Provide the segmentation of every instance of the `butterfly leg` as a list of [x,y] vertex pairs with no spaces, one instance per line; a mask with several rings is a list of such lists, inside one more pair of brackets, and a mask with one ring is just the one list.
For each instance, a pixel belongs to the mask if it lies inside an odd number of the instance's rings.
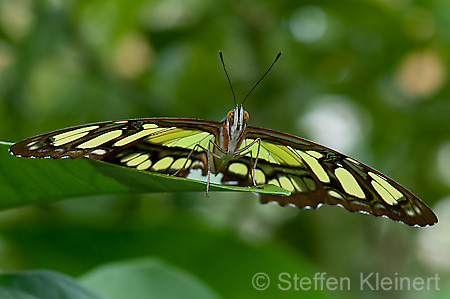
[[207,152],[207,149],[206,149],[202,146],[200,144],[196,144],[190,152],[187,157],[185,162],[182,167],[173,174],[173,176],[175,176],[179,174],[186,166],[192,156],[196,151],[199,147],[200,148],[204,151]]
[[[255,144],[256,142],[258,143],[257,152],[254,164],[252,170],[253,174],[252,175],[252,180],[255,187],[259,189],[263,189],[263,187],[257,186],[255,179],[256,172],[256,168],[259,156],[261,143],[261,139],[260,138],[256,138],[258,139],[255,139]],[[250,152],[251,154],[251,151]],[[252,155],[251,156],[252,158]]]
[[211,151],[211,145],[213,149],[214,148],[217,148],[222,154],[226,154],[226,152],[218,145],[212,140],[210,139],[208,143],[207,154],[208,173],[207,174],[207,185],[206,196],[209,197],[210,176],[211,174],[211,163],[210,156],[214,157],[219,159],[222,158],[221,156]]
[[[252,147],[253,145],[257,143],[257,151],[254,163],[253,162],[252,173],[252,181],[254,186],[259,189],[263,189],[263,187],[259,186],[258,187],[255,180],[256,168],[260,151],[261,141],[261,139],[260,138],[256,138],[255,140],[248,145],[243,148],[236,153],[241,155],[239,156],[243,156],[249,154],[250,154],[250,158],[253,159],[252,150],[249,150],[248,149]],[[243,154],[239,154],[243,152],[245,153]],[[244,152],[247,150],[248,150],[248,151],[246,152]]]
[[208,154],[206,154],[207,174],[207,183],[206,196],[209,197],[210,176],[211,172],[211,163],[210,156],[217,157],[215,158],[220,158],[220,156],[211,151],[211,146],[217,148],[223,152],[223,151],[214,141],[210,140],[209,140],[207,149],[205,148],[199,144],[196,144],[190,152],[186,159],[186,160],[182,167],[173,174],[171,175],[175,176],[183,170],[186,166],[189,160],[196,151],[199,147],[200,148]]
[[206,197],[209,197],[209,193],[210,179],[211,167],[210,158],[211,150],[210,148],[212,143],[214,144],[210,139],[208,143],[207,154],[207,167],[208,165],[207,180]]
[[225,155],[225,151],[212,140],[210,140],[209,139],[207,148],[205,148],[201,145],[196,143],[188,155],[185,162],[181,168],[179,169],[173,174],[171,175],[175,176],[181,172],[186,166],[188,162],[192,156],[199,148],[206,152],[207,175],[207,183],[206,196],[209,197],[210,178],[211,176],[211,163],[210,156],[221,159],[221,156],[213,152],[211,149],[215,147],[216,148]]

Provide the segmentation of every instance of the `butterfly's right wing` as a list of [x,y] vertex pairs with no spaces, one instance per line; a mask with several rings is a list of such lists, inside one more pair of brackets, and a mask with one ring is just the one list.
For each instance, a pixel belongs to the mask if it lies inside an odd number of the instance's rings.
[[316,208],[323,204],[339,205],[352,212],[358,211],[376,216],[385,216],[412,226],[425,226],[434,225],[438,221],[436,216],[430,208],[411,192],[385,175],[365,164],[329,148],[296,136],[264,128],[249,127],[241,148],[254,143],[249,149],[249,152],[238,161],[232,161],[225,171],[224,179],[231,180],[236,176],[240,185],[247,185],[251,184],[250,176],[253,172],[253,162],[258,156],[258,161],[255,171],[255,180],[257,184],[273,184],[293,192],[291,196],[280,196],[268,194],[261,194],[261,201],[265,203],[273,201],[283,206],[289,204],[302,208]]

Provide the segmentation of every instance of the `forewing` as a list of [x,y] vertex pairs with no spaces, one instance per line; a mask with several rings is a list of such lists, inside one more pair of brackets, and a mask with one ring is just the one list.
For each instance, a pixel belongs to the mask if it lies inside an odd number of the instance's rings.
[[187,176],[191,167],[197,163],[198,168],[206,169],[205,154],[201,146],[206,147],[209,140],[214,138],[218,131],[218,123],[210,121],[195,119],[169,118],[148,118],[144,119],[136,119],[100,122],[62,129],[32,137],[21,141],[11,146],[10,151],[13,155],[25,157],[50,158],[72,158],[85,157],[143,170],[173,174],[182,169],[177,175]]

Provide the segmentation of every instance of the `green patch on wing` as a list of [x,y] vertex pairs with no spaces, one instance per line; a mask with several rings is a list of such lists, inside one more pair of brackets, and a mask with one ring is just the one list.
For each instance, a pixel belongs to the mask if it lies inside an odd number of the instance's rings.
[[[48,159],[18,158],[9,154],[8,149],[12,144],[5,142],[0,142],[0,192],[2,200],[0,200],[0,209],[31,204],[41,204],[69,198],[107,194],[144,193],[192,192],[206,192],[206,182],[199,181],[143,171],[89,159]],[[237,191],[265,193],[279,195],[290,196],[290,191],[272,185],[265,185],[263,189],[258,189],[254,187],[240,187],[211,184],[210,191]]]

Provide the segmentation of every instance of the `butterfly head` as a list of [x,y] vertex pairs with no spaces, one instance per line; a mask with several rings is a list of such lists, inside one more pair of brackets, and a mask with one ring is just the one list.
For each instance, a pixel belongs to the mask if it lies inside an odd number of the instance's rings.
[[244,110],[242,103],[241,105],[236,105],[235,109],[231,110],[227,113],[226,121],[230,127],[234,130],[238,131],[243,129],[246,126],[249,119],[249,114],[248,112]]

